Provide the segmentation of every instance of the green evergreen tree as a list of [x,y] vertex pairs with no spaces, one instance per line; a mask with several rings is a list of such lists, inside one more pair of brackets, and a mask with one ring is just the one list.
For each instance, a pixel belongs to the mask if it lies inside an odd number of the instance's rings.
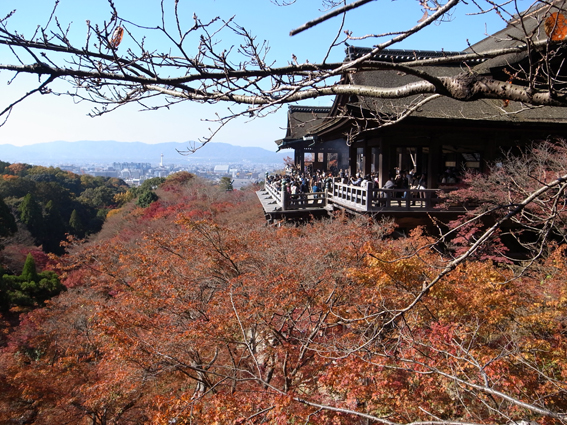
[[58,276],[52,271],[37,272],[34,257],[28,253],[21,275],[17,276],[4,274],[0,280],[0,309],[6,311],[12,306],[24,306],[31,307],[43,305],[45,301],[60,293],[66,289],[60,282]]
[[166,178],[160,177],[156,177],[145,180],[138,188],[140,192],[141,193],[145,192],[149,190],[154,190],[160,186],[160,185],[166,181]]
[[15,219],[10,209],[3,200],[4,199],[0,198],[0,237],[5,237],[11,235],[17,231],[17,227]]
[[20,220],[27,226],[33,237],[37,240],[41,240],[41,234],[43,218],[42,213],[41,206],[37,202],[34,197],[32,193],[28,193],[24,198],[19,208],[20,214]]
[[42,243],[44,251],[58,254],[62,254],[63,250],[60,245],[60,242],[64,239],[66,230],[64,222],[58,209],[55,205],[53,201],[50,200],[47,204],[45,209],[44,224],[44,232]]
[[71,214],[69,222],[69,225],[74,235],[81,237],[84,235],[84,226],[80,217],[76,209],[74,209]]
[[10,164],[9,162],[1,161],[0,162],[0,174],[5,174],[6,170],[6,169]]
[[30,281],[38,281],[38,276],[37,272],[34,258],[31,253],[28,253],[22,272],[21,276],[23,280]]
[[150,204],[158,200],[160,198],[152,191],[148,190],[141,193],[138,198],[136,205],[141,207],[144,208],[148,207]]
[[5,274],[4,270],[1,266],[0,269],[0,312],[9,310],[10,306],[10,296],[8,292],[9,287],[8,286],[7,282],[3,279],[4,272]]

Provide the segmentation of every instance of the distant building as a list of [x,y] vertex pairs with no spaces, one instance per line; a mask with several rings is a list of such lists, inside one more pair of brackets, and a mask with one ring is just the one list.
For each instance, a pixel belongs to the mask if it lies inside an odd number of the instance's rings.
[[94,171],[89,171],[88,174],[89,174],[96,177],[105,177],[116,178],[120,177],[118,171],[114,170],[98,170]]
[[229,170],[230,166],[228,165],[216,165],[213,172],[216,174],[229,174]]
[[115,162],[113,163],[113,167],[114,169],[123,170],[127,169],[130,170],[134,170],[134,169],[142,171],[144,173],[148,170],[152,168],[151,164],[149,163],[145,163],[125,162]]

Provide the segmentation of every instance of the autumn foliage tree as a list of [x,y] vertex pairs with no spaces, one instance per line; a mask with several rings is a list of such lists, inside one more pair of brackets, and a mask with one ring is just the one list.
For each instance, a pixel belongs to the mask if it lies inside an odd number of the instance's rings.
[[[487,222],[505,220],[501,229],[493,235],[490,243],[485,244],[478,258],[490,258],[500,261],[511,261],[518,258],[533,259],[548,255],[550,249],[555,249],[555,245],[549,245],[550,239],[563,244],[567,238],[566,179],[567,161],[566,163],[567,144],[566,140],[545,140],[534,142],[531,146],[502,153],[502,160],[489,165],[489,170],[486,174],[470,173],[466,174],[461,189],[449,194],[449,201],[469,206],[467,213],[451,224],[452,231],[446,236],[457,254],[464,252],[480,237]],[[523,202],[535,192],[539,195],[527,203]]]
[[567,285],[563,245],[556,243],[548,246],[548,252],[518,277],[519,264],[507,266],[488,261],[463,260],[441,275],[451,260],[439,248],[438,241],[416,229],[410,236],[393,238],[393,223],[339,217],[302,226],[266,227],[253,191],[226,192],[192,179],[177,190],[159,190],[160,199],[145,208],[132,208],[110,218],[96,241],[75,245],[60,264],[68,291],[51,301],[45,308],[29,313],[0,355],[0,374],[4,387],[0,397],[0,420],[25,419],[32,423],[238,423],[288,423],[477,424],[531,421],[543,424],[562,423],[567,409],[565,316]]

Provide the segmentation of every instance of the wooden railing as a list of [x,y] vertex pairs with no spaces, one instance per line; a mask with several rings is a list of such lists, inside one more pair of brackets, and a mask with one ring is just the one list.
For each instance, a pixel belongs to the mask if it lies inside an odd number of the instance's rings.
[[334,182],[329,198],[331,202],[348,208],[360,211],[372,211],[372,205],[373,193],[372,184],[370,184],[366,187],[356,186]]
[[284,206],[285,210],[296,210],[312,208],[324,208],[327,204],[327,198],[325,192],[305,193],[291,195],[286,192]]
[[365,187],[356,186],[335,182],[331,193],[328,202],[358,211],[382,211],[386,210],[393,211],[422,211],[431,210],[444,201],[439,197],[440,189],[382,189],[375,187],[373,183],[369,182]]
[[354,211],[365,212],[396,211],[430,211],[444,201],[438,194],[448,190],[434,189],[379,189],[373,183],[369,182],[364,186],[356,186],[337,182],[333,183],[331,191],[327,192],[305,193],[290,195],[285,187],[279,188],[266,181],[265,189],[275,201],[282,211],[288,211],[315,208],[322,208],[328,204],[334,204]]
[[276,202],[281,206],[282,203],[281,190],[278,190],[275,186],[271,184],[266,180],[265,183],[264,187],[265,189]]
[[373,210],[386,209],[392,210],[401,209],[410,211],[413,210],[431,210],[445,201],[439,197],[440,189],[392,189],[388,190],[375,188],[373,191]]
[[301,193],[293,195],[287,192],[287,188],[283,187],[280,189],[266,181],[265,184],[265,189],[276,202],[281,209],[281,211],[286,211],[316,208],[324,208],[327,204],[327,197],[325,192],[319,192]]

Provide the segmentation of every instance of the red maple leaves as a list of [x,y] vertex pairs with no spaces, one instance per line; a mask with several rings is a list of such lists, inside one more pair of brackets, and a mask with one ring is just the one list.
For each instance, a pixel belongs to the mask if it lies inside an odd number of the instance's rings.
[[[422,301],[400,315],[446,262],[430,238],[417,231],[401,239],[388,238],[388,223],[373,224],[365,220],[316,222],[302,227],[267,228],[260,217],[247,215],[255,206],[254,193],[214,191],[193,181],[183,189],[160,193],[160,204],[147,215],[132,212],[122,231],[79,248],[61,262],[73,287],[44,309],[30,314],[0,356],[0,381],[4,385],[0,401],[0,419],[35,413],[38,422],[79,422],[87,416],[95,423],[282,423],[310,421],[314,423],[352,423],[361,418],[387,417],[390,422],[430,421],[432,416],[454,421],[480,423],[531,417],[547,423],[549,417],[525,406],[563,411],[567,405],[565,387],[567,341],[563,335],[567,288],[563,250],[559,248],[535,270],[514,281],[512,270],[482,260],[463,264],[427,292]],[[195,217],[194,212],[207,210],[206,219]]]

